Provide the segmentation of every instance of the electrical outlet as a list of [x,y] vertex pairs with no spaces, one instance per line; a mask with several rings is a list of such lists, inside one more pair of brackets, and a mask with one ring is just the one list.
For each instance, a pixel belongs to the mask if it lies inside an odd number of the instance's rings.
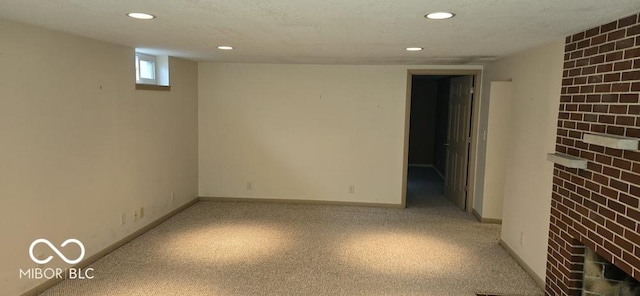
[[521,232],[520,237],[520,245],[523,246],[524,246],[525,241],[524,238],[524,234],[525,233]]
[[246,183],[246,188],[249,192],[250,191],[253,189],[252,184],[252,182],[250,181]]
[[355,192],[355,185],[349,185],[349,190],[347,191],[351,194],[354,194]]
[[133,211],[133,221],[136,222],[139,218],[139,212],[137,209]]
[[122,213],[121,216],[121,225],[125,225],[126,223],[126,213]]
[[141,207],[139,211],[140,215],[140,218],[144,218],[145,214],[145,212],[144,207]]
[[170,197],[170,201],[173,203],[175,200],[175,193],[173,192],[171,192]]

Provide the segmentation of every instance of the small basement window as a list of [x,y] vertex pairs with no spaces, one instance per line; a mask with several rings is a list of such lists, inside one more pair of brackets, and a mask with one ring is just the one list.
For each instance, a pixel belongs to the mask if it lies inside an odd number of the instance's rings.
[[154,56],[144,54],[140,53],[136,53],[135,57],[136,63],[136,83],[141,84],[157,84],[156,73],[156,57]]
[[136,80],[136,89],[143,90],[170,90],[169,83],[169,69],[168,56],[156,56],[135,51],[135,58]]

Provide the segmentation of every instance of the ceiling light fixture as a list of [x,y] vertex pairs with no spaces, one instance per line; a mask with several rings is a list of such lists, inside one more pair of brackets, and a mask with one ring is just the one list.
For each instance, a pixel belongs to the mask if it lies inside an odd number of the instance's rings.
[[126,15],[132,18],[144,20],[147,20],[156,18],[155,16],[150,14],[137,12],[131,12],[133,13],[129,13]]
[[433,12],[435,13],[430,13],[426,15],[425,14],[425,18],[435,20],[440,20],[447,19],[451,18],[455,16],[455,14],[448,12]]
[[231,46],[218,46],[217,48],[221,50],[232,50],[235,49]]
[[424,49],[421,47],[408,47],[407,46],[406,51],[421,51]]

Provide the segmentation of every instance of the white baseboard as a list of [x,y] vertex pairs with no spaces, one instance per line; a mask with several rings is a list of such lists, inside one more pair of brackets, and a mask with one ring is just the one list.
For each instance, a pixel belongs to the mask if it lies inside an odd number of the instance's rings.
[[265,198],[255,198],[233,197],[199,197],[199,201],[220,202],[244,202],[267,203],[278,203],[299,204],[322,205],[349,206],[374,207],[383,208],[406,208],[406,205],[402,204],[375,203],[365,202],[337,201],[313,200],[287,199]]
[[[93,255],[83,260],[73,267],[76,268],[84,268],[113,251],[164,222],[173,216],[194,204],[198,202],[198,198],[196,198],[175,209],[144,226],[123,238],[110,245]],[[65,279],[60,279],[52,278],[21,294],[23,296],[36,296],[64,280]]]
[[545,280],[541,278],[518,256],[513,249],[510,248],[507,243],[500,239],[499,244],[499,245],[503,247],[503,248],[511,257],[515,259],[517,263],[521,266],[534,281],[538,287],[539,287],[543,290],[545,290]]
[[408,164],[409,167],[419,167],[432,168],[435,166],[432,164]]
[[482,217],[474,208],[472,211],[472,213],[481,223],[498,224],[502,224],[502,220],[501,219],[489,218]]
[[414,167],[429,168],[433,168],[436,172],[441,178],[443,180],[445,180],[445,177],[443,173],[436,167],[432,164],[408,164],[409,167]]

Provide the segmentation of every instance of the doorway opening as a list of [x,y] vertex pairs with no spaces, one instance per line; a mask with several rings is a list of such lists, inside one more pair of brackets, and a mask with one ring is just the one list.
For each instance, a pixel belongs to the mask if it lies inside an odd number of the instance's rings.
[[443,202],[441,197],[444,193],[447,155],[448,107],[451,78],[458,76],[436,75],[411,75],[411,97],[408,152],[407,183],[407,205],[412,206],[434,206]]
[[404,187],[403,202],[412,206],[437,206],[448,200],[464,210],[471,212],[472,206],[475,175],[477,121],[475,117],[477,105],[474,98],[480,77],[480,70],[410,70],[408,74],[407,100],[404,171],[403,180]]

